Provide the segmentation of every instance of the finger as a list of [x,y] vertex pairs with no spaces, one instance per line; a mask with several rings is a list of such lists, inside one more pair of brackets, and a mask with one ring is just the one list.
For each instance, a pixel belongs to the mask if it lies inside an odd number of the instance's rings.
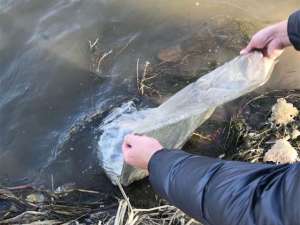
[[124,159],[126,163],[127,161],[128,163],[129,157],[128,155],[130,154],[130,147],[129,149],[125,142],[123,142],[122,148],[123,156]]
[[246,48],[245,48],[240,51],[240,55],[244,55],[248,53],[247,52]]
[[124,137],[124,142],[128,144],[130,144],[132,142],[134,134],[133,136],[133,134],[129,134]]
[[280,46],[280,44],[276,41],[274,41],[270,43],[267,49],[266,53],[266,57],[268,57],[272,59],[276,59],[277,58],[281,55],[283,51],[282,46]]
[[132,149],[132,144],[130,143],[132,143],[131,139],[131,135],[126,135],[124,138],[122,145],[122,148],[126,150],[130,149],[131,147]]
[[275,49],[277,50],[273,51],[273,53],[270,57],[273,59],[277,59],[283,52],[284,50]]
[[253,46],[252,41],[250,41],[250,43],[245,47],[247,48],[242,49],[240,52],[241,55],[247,54],[251,52],[252,51],[254,47]]
[[138,138],[144,137],[139,135],[133,134],[129,134],[125,136],[125,139],[126,143],[127,143],[131,145],[132,145],[138,140],[140,139]]
[[124,141],[122,144],[122,150],[124,154],[129,151],[130,151],[131,147]]
[[133,134],[129,134],[127,135],[126,135],[124,139],[124,144],[125,142],[126,147],[130,149],[133,148],[138,139],[142,137],[143,136],[138,136]]
[[247,54],[255,50],[261,50],[265,47],[267,43],[267,39],[260,36],[262,36],[261,32],[260,31],[253,36],[248,44],[240,53],[243,54]]

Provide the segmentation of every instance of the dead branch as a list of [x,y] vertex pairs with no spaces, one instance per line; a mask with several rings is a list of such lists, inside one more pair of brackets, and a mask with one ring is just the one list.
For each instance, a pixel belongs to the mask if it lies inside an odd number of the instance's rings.
[[98,43],[99,39],[98,37],[94,42],[93,42],[89,40],[88,43],[89,41],[89,47],[91,51]]
[[148,61],[145,62],[143,73],[141,77],[140,78],[139,71],[139,57],[137,60],[137,64],[136,68],[137,72],[136,71],[137,81],[137,85],[138,91],[142,96],[145,95],[145,90],[147,89],[151,90],[151,91],[156,93],[160,96],[159,92],[151,87],[150,84],[146,83],[148,82],[154,78],[157,77],[157,74],[153,75],[149,77],[147,77],[150,65],[150,62]]
[[106,52],[102,55],[98,61],[97,68],[96,72],[100,73],[102,71],[100,70],[101,64],[105,58],[109,56],[111,54],[112,54],[113,51],[111,50],[107,52]]

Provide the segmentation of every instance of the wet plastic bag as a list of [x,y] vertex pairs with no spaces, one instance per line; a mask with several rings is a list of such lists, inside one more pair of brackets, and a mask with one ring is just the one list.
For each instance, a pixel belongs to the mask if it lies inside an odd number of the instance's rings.
[[177,93],[157,108],[148,109],[140,111],[136,110],[133,103],[127,103],[113,112],[103,122],[100,128],[103,133],[98,143],[99,147],[98,151],[98,155],[101,165],[114,184],[117,178],[124,185],[128,185],[134,181],[141,179],[148,175],[146,171],[134,168],[124,163],[121,148],[124,136],[129,133],[133,133],[144,134],[158,139],[165,148],[181,148],[195,130],[212,115],[216,107],[239,97],[247,93],[252,91],[265,83],[269,78],[274,66],[275,62],[272,60],[264,58],[261,53],[256,52],[245,56],[240,56],[214,70],[198,79],[196,82],[190,84]]

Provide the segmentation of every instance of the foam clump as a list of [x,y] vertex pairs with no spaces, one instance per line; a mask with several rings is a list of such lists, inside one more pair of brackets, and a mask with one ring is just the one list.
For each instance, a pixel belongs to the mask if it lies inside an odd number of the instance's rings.
[[282,164],[289,163],[293,163],[297,161],[298,159],[298,154],[296,150],[288,141],[284,139],[280,139],[279,141],[278,139],[268,152],[266,152],[266,153],[263,160],[265,162],[272,162]]
[[291,122],[295,120],[294,119],[299,113],[298,109],[291,103],[289,103],[283,98],[279,98],[278,100],[277,98],[277,102],[272,108],[272,110],[271,121],[276,123],[277,124],[282,125],[286,125]]
[[292,134],[291,137],[292,135],[292,140],[293,140],[297,139],[300,135],[300,131],[296,129],[297,130],[293,130]]

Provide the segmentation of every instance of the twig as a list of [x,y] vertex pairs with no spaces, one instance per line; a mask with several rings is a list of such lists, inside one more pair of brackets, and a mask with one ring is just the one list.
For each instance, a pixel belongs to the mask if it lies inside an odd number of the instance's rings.
[[100,73],[100,67],[103,60],[111,54],[112,54],[113,51],[111,50],[109,51],[104,53],[100,59],[99,58],[96,72]]
[[139,75],[139,59],[140,61],[139,57],[137,60],[136,67],[136,78],[137,86],[138,90],[140,90],[140,86]]
[[120,179],[116,179],[116,181],[117,185],[123,196],[123,197],[127,202],[128,206],[131,212],[132,210],[133,212],[133,208],[130,202],[128,197],[125,192],[119,180]]
[[138,92],[142,95],[146,94],[145,93],[145,89],[149,89],[156,93],[160,96],[159,92],[151,87],[147,84],[145,83],[148,81],[156,77],[157,77],[158,74],[156,74],[150,77],[147,77],[148,71],[149,65],[150,67],[150,62],[148,61],[145,62],[143,74],[141,78],[140,79],[139,70],[139,59],[138,57],[136,69],[137,70],[136,74],[137,78],[137,84]]
[[99,39],[100,38],[98,38],[92,43],[89,39],[88,43],[89,41],[89,45],[91,51],[98,43]]
[[15,217],[7,219],[1,221],[1,224],[13,224],[22,222],[22,219],[27,218],[25,217],[29,215],[36,216],[45,216],[46,214],[46,212],[29,211],[26,211],[20,214]]
[[33,189],[32,185],[28,184],[24,185],[23,185],[12,187],[5,187],[5,189],[12,191],[17,190],[32,189]]
[[[167,224],[169,225],[174,224],[175,221],[180,221],[182,225],[184,225],[188,218],[188,225],[191,225],[194,221],[187,217],[178,209],[174,206],[169,205],[165,205],[147,209],[136,209],[131,206],[129,199],[126,194],[119,180],[115,180],[122,194],[124,199],[120,201],[116,217],[115,218],[114,225],[132,225],[145,224],[154,225]],[[127,218],[125,222],[126,215]],[[126,210],[127,214],[125,215]]]
[[134,209],[135,212],[149,212],[154,211],[161,210],[169,208],[175,208],[174,206],[166,205],[162,205],[164,206],[153,207],[155,208],[143,209]]
[[146,88],[144,87],[151,88],[145,84],[147,72],[148,66],[149,68],[150,63],[151,62],[147,61],[146,60],[144,70],[142,78],[140,82],[140,91],[141,95],[144,95],[144,88]]
[[51,176],[51,191],[54,192],[54,177],[52,173]]
[[193,135],[199,137],[201,139],[203,139],[210,142],[211,140],[212,142],[212,138],[210,138],[208,134],[208,136],[201,135],[200,133],[194,132]]
[[114,225],[122,225],[124,220],[126,211],[127,211],[128,203],[126,200],[121,200],[119,203],[119,205],[117,213],[115,218]]

